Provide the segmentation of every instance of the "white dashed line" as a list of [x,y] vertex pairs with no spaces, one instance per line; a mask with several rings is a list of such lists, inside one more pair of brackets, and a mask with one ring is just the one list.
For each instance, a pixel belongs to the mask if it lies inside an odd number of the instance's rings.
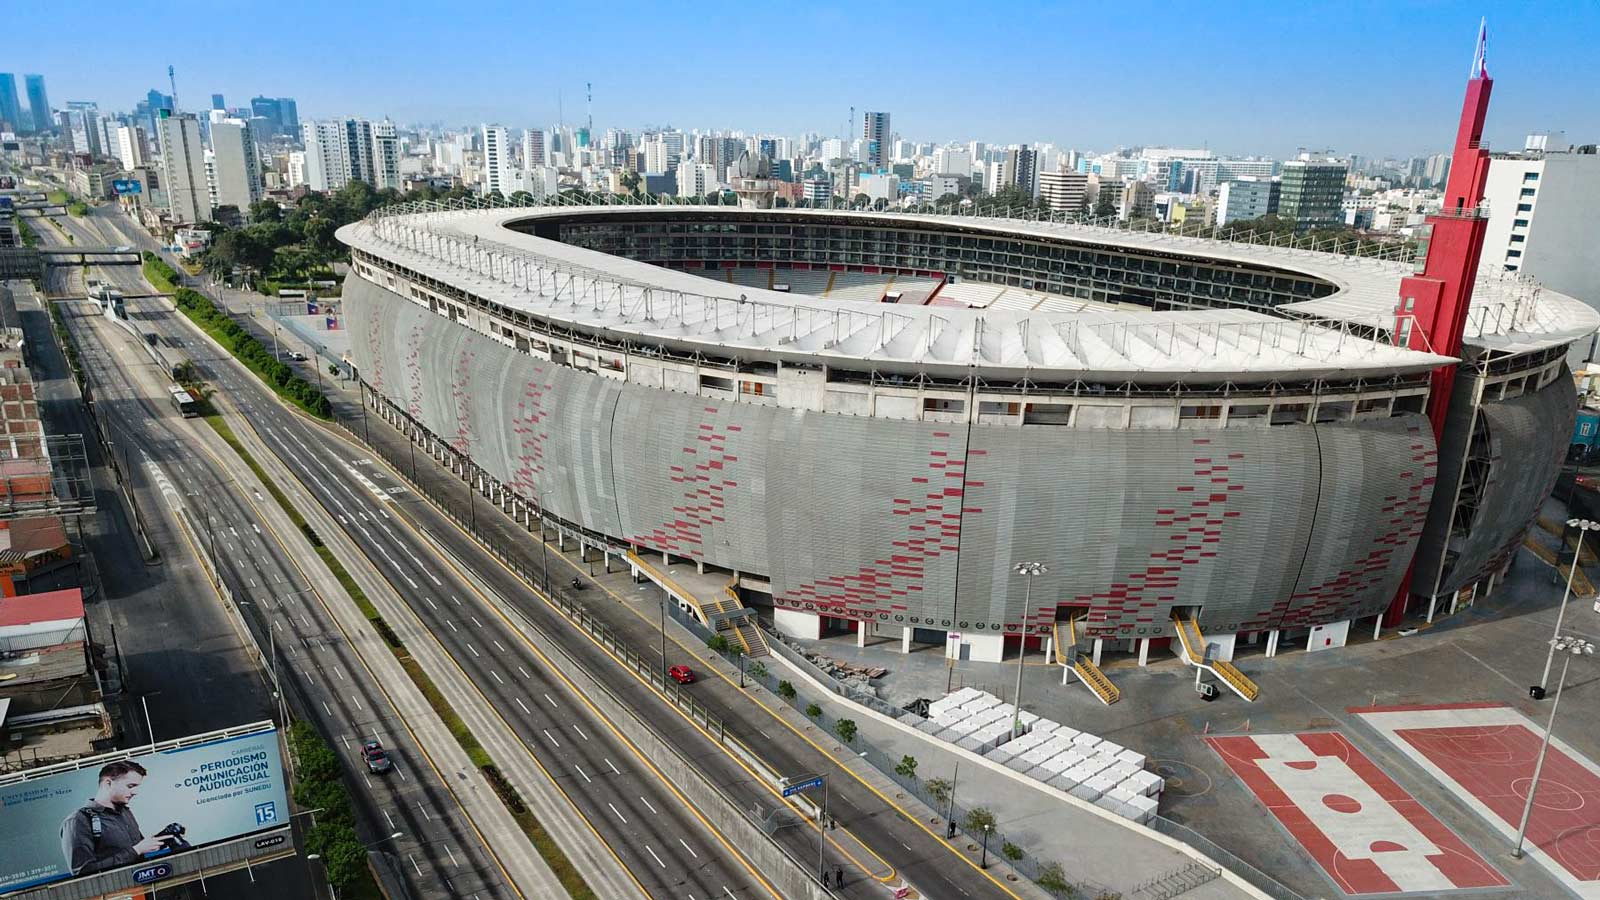
[[474,646],[468,643],[467,648],[472,654],[476,658],[481,658],[481,656],[476,650]]
[[532,677],[527,673],[525,669],[519,665],[518,670],[521,675],[524,679],[528,679]]
[[681,837],[679,840],[681,845],[690,853],[693,858],[697,859],[698,855]]
[[551,697],[548,693],[543,693],[544,698],[546,699],[553,708],[559,708],[558,704]]
[[666,868],[664,862],[660,859],[649,845],[644,845],[647,851],[662,869]]
[[619,775],[623,774],[617,768],[613,762],[606,757],[605,761],[614,774]]
[[531,715],[531,711],[522,700],[521,698],[516,698],[517,704],[521,707],[525,714]]
[[498,640],[492,640],[498,651],[504,653],[509,652],[503,647]]
[[504,682],[496,671],[491,670],[491,676],[495,679],[498,684],[504,685]]
[[649,802],[645,797],[641,796],[640,798],[650,810],[652,814],[659,814],[655,808]]
[[608,802],[608,805],[616,816],[626,825],[629,821],[620,813],[614,805]]
[[589,741],[589,738],[585,732],[581,728],[581,727],[574,724],[573,728],[574,727],[585,741]]
[[560,746],[559,742],[554,737],[548,729],[541,729],[549,741],[550,740],[558,749]]
[[585,780],[587,782],[592,784],[592,780],[584,771],[581,766],[576,766],[575,764],[575,768],[578,772]]

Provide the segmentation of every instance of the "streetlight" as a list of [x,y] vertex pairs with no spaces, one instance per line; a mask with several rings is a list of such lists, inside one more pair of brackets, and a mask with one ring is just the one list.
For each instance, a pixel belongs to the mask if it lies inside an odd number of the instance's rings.
[[1580,532],[1565,589],[1560,605],[1545,665],[1539,683],[1529,689],[1530,697],[1536,700],[1544,699],[1556,647],[1556,641],[1560,640],[1565,608],[1572,592],[1575,576],[1578,570],[1585,535],[1590,530],[1600,530],[1600,523],[1585,519],[1572,518],[1565,523],[1570,527],[1578,528]]
[[[364,849],[371,850],[385,843],[404,837],[404,833],[400,831],[395,831],[386,837],[375,842],[362,845]],[[316,860],[322,858],[320,854],[312,853],[304,857],[309,860]]]
[[1563,635],[1550,640],[1552,652],[1559,650],[1566,653],[1557,688],[1531,782],[1511,857],[1520,859],[1524,853],[1522,849],[1546,755],[1560,698],[1571,659],[1576,656],[1594,655],[1595,648],[1592,642],[1574,635]]
[[1020,636],[1016,683],[1014,694],[1014,710],[1011,734],[1015,736],[1020,734],[1021,699],[1020,699],[1027,634],[1026,627],[1027,617],[1031,610],[1031,583],[1034,576],[1046,574],[1050,571],[1048,567],[1041,563],[1033,561],[1015,563],[1012,570],[1013,574],[1025,577],[1025,590],[1024,625]]
[[983,826],[983,848],[982,859],[979,867],[986,870],[987,866],[987,840],[993,828],[992,824],[986,822]]

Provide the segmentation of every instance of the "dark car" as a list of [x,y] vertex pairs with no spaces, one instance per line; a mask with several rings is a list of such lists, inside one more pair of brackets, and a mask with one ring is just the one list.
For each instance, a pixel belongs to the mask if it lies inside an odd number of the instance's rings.
[[680,664],[669,667],[669,675],[676,681],[681,684],[687,684],[695,682],[695,675],[689,667]]
[[394,767],[391,759],[379,741],[371,739],[363,742],[361,748],[361,756],[367,767],[372,773],[386,773]]

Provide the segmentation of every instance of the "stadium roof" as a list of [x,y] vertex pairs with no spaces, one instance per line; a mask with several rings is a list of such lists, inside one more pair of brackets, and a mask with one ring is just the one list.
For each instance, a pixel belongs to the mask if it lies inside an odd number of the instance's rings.
[[[1144,382],[1188,380],[1257,382],[1278,379],[1379,377],[1434,368],[1450,359],[1361,337],[1373,328],[1391,329],[1400,280],[1412,270],[1406,264],[1307,251],[1069,224],[955,216],[792,209],[739,211],[741,215],[849,217],[870,224],[948,225],[956,229],[1233,262],[1299,273],[1337,286],[1329,296],[1258,311],[1246,309],[1025,311],[899,305],[830,299],[738,286],[546,239],[507,226],[551,216],[569,220],[589,214],[656,216],[718,208],[643,206],[557,206],[384,213],[340,229],[341,241],[517,311],[576,329],[713,356],[811,361],[849,368],[964,374],[975,368],[988,377],[1074,378]],[[1467,328],[1467,344],[1507,353],[1568,344],[1600,327],[1600,315],[1582,302],[1518,279],[1480,281]]]

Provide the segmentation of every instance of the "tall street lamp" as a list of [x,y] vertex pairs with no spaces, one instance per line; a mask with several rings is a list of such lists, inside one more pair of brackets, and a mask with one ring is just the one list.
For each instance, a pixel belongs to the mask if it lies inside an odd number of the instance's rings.
[[1575,577],[1579,568],[1581,553],[1585,536],[1590,530],[1600,530],[1600,523],[1585,519],[1572,518],[1565,524],[1579,530],[1579,536],[1564,593],[1560,605],[1544,669],[1538,684],[1529,688],[1530,697],[1536,700],[1544,700],[1555,651],[1555,642],[1560,638],[1565,609],[1572,592]]
[[1033,561],[1023,561],[1015,564],[1012,569],[1013,574],[1025,577],[1025,601],[1023,619],[1023,626],[1020,637],[1015,690],[1014,691],[1014,711],[1011,732],[1013,736],[1020,734],[1021,694],[1024,659],[1026,650],[1027,628],[1027,618],[1031,611],[1031,584],[1034,576],[1046,574],[1050,571],[1048,567],[1041,563]]
[[1552,652],[1558,650],[1566,654],[1540,749],[1515,842],[1511,856],[1520,859],[1523,854],[1523,845],[1553,728],[1554,721],[1570,663],[1574,656],[1592,656],[1595,650],[1594,643],[1574,635],[1562,635],[1550,640]]

